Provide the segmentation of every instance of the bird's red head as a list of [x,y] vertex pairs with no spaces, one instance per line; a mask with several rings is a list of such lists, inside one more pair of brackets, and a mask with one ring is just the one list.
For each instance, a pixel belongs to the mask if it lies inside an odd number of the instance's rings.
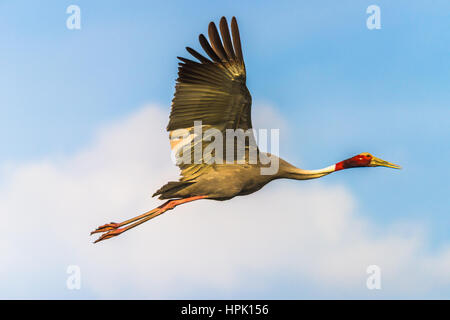
[[344,169],[359,167],[368,167],[383,166],[398,169],[402,168],[397,165],[384,160],[378,158],[366,152],[357,155],[348,159],[342,161],[336,164],[336,171]]

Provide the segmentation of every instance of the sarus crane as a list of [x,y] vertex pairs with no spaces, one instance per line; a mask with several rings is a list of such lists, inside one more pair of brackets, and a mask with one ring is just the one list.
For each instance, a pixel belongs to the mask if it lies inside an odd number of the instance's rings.
[[[167,129],[169,133],[172,150],[182,143],[174,134],[182,129],[191,132],[195,121],[201,121],[202,130],[214,128],[225,135],[226,130],[246,130],[252,129],[251,114],[251,95],[246,86],[246,72],[237,22],[234,16],[231,21],[231,36],[226,18],[222,17],[219,25],[221,37],[213,21],[208,28],[209,42],[202,33],[199,37],[199,41],[208,58],[188,46],[186,49],[197,61],[179,57],[179,71]],[[115,237],[179,205],[200,199],[227,200],[240,195],[247,195],[257,191],[271,181],[282,178],[299,180],[314,179],[345,169],[360,167],[372,167],[381,166],[400,169],[398,165],[382,160],[366,152],[362,153],[319,170],[306,170],[298,168],[278,157],[278,170],[272,174],[262,174],[260,169],[267,164],[259,160],[250,164],[248,155],[252,148],[268,157],[276,156],[260,152],[256,144],[247,143],[245,147],[245,160],[228,162],[218,161],[211,163],[203,158],[192,163],[178,163],[181,173],[180,181],[170,181],[152,195],[169,201],[154,209],[131,219],[118,223],[109,223],[99,227],[90,234],[103,233],[95,242]],[[193,139],[187,139],[190,148],[194,149],[195,143],[191,143]]]

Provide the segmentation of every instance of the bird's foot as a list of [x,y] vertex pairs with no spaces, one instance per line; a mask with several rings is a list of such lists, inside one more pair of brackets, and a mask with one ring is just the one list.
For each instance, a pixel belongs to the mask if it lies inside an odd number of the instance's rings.
[[109,239],[111,238],[119,235],[127,229],[125,228],[115,228],[117,229],[113,229],[101,235],[94,243],[96,243],[103,240]]
[[114,230],[120,227],[120,224],[112,222],[111,223],[103,225],[99,227],[95,230],[90,233],[92,235],[96,233],[100,233],[105,232],[112,230]]

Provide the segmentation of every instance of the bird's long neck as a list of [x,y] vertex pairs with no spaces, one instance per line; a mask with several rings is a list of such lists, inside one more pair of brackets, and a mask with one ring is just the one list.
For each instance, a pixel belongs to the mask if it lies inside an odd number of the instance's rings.
[[281,165],[281,173],[279,177],[298,180],[302,180],[319,178],[334,172],[346,169],[357,167],[367,166],[369,163],[366,158],[362,159],[360,155],[358,155],[353,157],[339,162],[324,168],[315,170],[307,170],[298,168],[282,160]]
[[301,180],[320,178],[321,177],[342,169],[340,163],[337,163],[321,169],[313,170],[306,170],[298,168],[294,166],[290,166],[285,169],[284,171],[283,177],[290,179]]

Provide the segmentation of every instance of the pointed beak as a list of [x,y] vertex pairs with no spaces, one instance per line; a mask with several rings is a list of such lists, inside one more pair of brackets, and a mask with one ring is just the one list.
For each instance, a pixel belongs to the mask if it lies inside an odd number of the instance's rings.
[[401,169],[401,166],[397,165],[381,159],[374,157],[373,157],[370,163],[370,166],[382,166],[397,169]]

